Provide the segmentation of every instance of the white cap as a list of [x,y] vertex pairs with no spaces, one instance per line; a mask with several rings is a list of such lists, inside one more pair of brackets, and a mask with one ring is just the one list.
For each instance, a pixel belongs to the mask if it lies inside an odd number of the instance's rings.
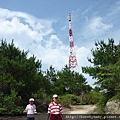
[[30,101],[34,101],[34,98],[30,98],[29,101],[30,103]]
[[54,94],[53,97],[54,98],[58,97],[58,95],[56,94]]

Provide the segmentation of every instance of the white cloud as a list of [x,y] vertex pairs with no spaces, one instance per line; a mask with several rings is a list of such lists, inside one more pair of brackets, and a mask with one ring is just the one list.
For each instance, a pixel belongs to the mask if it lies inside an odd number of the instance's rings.
[[[52,65],[57,69],[59,69],[61,68],[65,65],[67,64],[68,53],[67,51],[69,50],[66,45],[64,45],[60,39],[54,34],[52,34],[54,31],[52,27],[53,20],[46,20],[38,19],[28,14],[20,12],[11,11],[4,9],[0,9],[0,32],[1,40],[2,38],[7,40],[7,42],[11,42],[11,39],[14,39],[14,42],[16,46],[23,50],[24,49],[25,51],[29,50],[29,56],[34,54],[37,58],[38,59],[42,60],[43,67],[44,67],[48,68],[51,64]],[[49,39],[46,39],[47,38]]]
[[[81,48],[76,48],[77,53],[76,51],[76,53],[78,64],[80,67],[82,66],[86,67],[84,66],[89,66],[90,64],[87,59],[89,57],[90,59],[91,55],[91,51],[88,49],[84,47],[79,47]],[[82,72],[81,68],[79,68],[81,73],[82,73]]]
[[61,40],[56,36],[58,35],[51,35],[49,39],[49,40],[46,41],[46,46],[48,49],[48,47],[52,48],[56,47],[54,48],[58,48],[63,45]]
[[[43,70],[46,70],[51,65],[55,67],[55,69],[59,70],[63,68],[65,66],[64,65],[68,64],[69,52],[69,46],[66,46],[59,37],[55,34],[57,32],[53,29],[52,25],[54,22],[54,20],[50,20],[38,19],[28,14],[21,12],[10,11],[5,9],[0,9],[0,37],[7,40],[7,42],[11,42],[12,39],[14,39],[14,44],[22,50],[24,49],[25,51],[29,50],[28,58],[29,56],[35,55],[37,59],[42,60],[42,64]],[[78,62],[79,67],[81,70],[81,66],[87,66],[88,64],[87,57],[88,57],[90,53],[89,49],[84,47],[80,47],[76,46],[76,54]],[[100,23],[104,26],[105,25],[101,23],[101,19],[99,22]],[[93,26],[89,27],[92,28],[92,27]],[[93,29],[95,29],[94,26]]]
[[90,21],[90,22],[88,26],[89,31],[90,29],[91,34],[97,35],[96,34],[98,35],[103,33],[113,27],[111,26],[113,25],[107,24],[106,24],[103,22],[101,17],[99,16],[94,18]]

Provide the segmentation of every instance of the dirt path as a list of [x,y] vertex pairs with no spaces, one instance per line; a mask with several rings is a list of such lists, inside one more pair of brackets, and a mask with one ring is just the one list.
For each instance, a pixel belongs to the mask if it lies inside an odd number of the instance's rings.
[[[73,106],[73,105],[69,107],[71,108],[63,108],[64,111],[63,114],[90,114],[94,111],[95,107],[94,105],[75,105]],[[2,117],[1,115],[0,120],[26,120],[26,114],[25,116],[21,116],[9,117],[3,117],[5,116]],[[39,113],[36,115],[35,116],[35,120],[47,120],[48,118],[48,114],[47,113],[43,114]]]
[[94,111],[95,107],[95,105],[73,105],[75,106],[70,106],[70,109],[66,109],[64,113],[67,114],[90,114]]

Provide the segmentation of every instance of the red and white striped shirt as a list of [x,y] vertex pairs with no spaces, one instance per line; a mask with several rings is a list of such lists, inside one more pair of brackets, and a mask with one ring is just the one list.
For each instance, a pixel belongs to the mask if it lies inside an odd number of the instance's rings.
[[63,110],[61,104],[59,103],[51,102],[48,107],[48,113],[53,114],[61,114]]

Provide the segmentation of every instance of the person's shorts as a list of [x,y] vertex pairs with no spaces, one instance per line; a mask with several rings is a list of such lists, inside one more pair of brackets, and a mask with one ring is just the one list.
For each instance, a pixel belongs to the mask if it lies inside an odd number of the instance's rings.
[[55,115],[57,114],[51,114],[50,116],[50,120],[62,120],[62,118],[60,114]]
[[33,117],[27,117],[27,120],[35,120],[35,118]]

